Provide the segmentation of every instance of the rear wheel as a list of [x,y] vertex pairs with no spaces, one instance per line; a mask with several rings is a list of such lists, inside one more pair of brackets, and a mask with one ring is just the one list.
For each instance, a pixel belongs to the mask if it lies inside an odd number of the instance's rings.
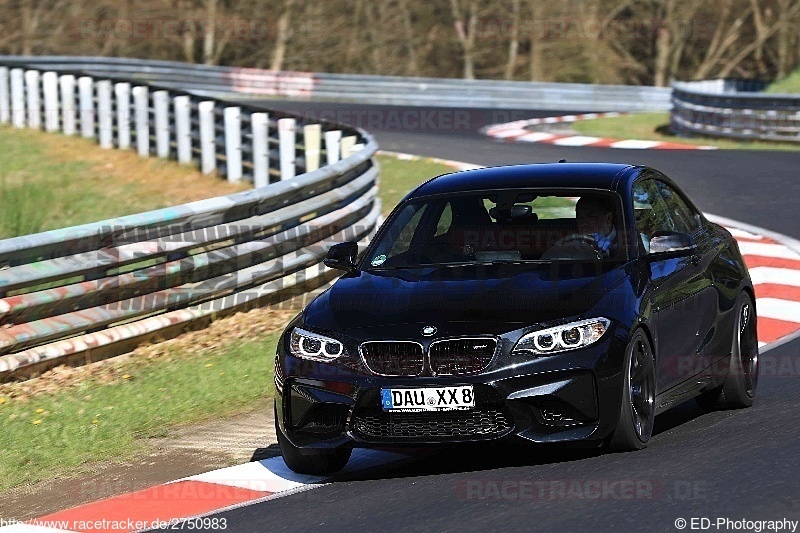
[[723,386],[711,391],[706,392],[697,397],[697,402],[704,410],[723,409],[732,409],[748,407],[753,404],[758,382],[758,342],[756,324],[756,317],[751,298],[747,292],[742,292],[737,301],[731,352],[727,375]]
[[302,454],[300,449],[292,444],[285,436],[278,425],[277,416],[277,410],[275,410],[275,424],[277,439],[284,461],[289,468],[296,473],[312,475],[325,475],[334,473],[344,468],[350,458],[352,452],[352,448],[338,449],[331,453],[308,455]]
[[607,446],[610,450],[619,451],[626,451],[637,450],[645,447],[652,434],[655,416],[655,390],[656,386],[654,356],[649,340],[642,330],[637,330],[634,334],[626,349],[625,356],[624,379],[620,412],[617,426]]

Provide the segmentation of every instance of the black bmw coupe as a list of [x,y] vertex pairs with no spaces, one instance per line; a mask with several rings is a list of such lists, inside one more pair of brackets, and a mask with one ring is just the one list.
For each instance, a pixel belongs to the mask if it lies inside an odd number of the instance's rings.
[[639,450],[650,441],[656,415],[693,396],[704,408],[751,406],[756,390],[758,370],[755,300],[751,280],[735,240],[725,228],[708,221],[672,180],[653,168],[616,164],[552,163],[487,168],[438,176],[417,187],[394,209],[362,255],[353,241],[331,246],[325,264],[346,273],[290,323],[279,341],[275,363],[275,411],[277,435],[285,463],[296,472],[322,474],[342,469],[354,447],[420,447],[516,438],[535,443],[581,442],[614,450]]

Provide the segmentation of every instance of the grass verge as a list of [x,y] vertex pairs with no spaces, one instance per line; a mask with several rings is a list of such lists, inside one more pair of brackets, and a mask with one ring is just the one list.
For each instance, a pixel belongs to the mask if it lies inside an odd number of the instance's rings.
[[668,133],[669,113],[637,113],[614,117],[602,118],[580,121],[573,123],[572,128],[579,133],[584,135],[617,139],[635,139],[670,142],[695,145],[712,146],[725,149],[780,150],[800,150],[800,145],[788,143],[776,143],[760,141],[751,142],[715,139],[711,138],[689,138],[681,137]]
[[393,156],[385,155],[380,155],[376,158],[381,166],[380,180],[381,180],[379,195],[382,201],[384,214],[390,212],[404,196],[416,186],[433,177],[443,174],[456,172],[456,169],[437,163],[425,158],[417,159],[399,159]]
[[0,239],[70,226],[237,192],[250,187],[246,183],[230,184],[216,177],[204,175],[192,167],[154,158],[142,158],[132,151],[102,149],[92,140],[24,129],[16,129],[0,126],[0,198],[3,208],[0,212]]
[[[79,368],[58,368],[36,379],[20,383],[0,385],[0,419],[3,429],[0,433],[0,490],[74,471],[81,464],[115,458],[133,457],[146,450],[148,438],[167,437],[175,427],[249,411],[272,396],[272,362],[279,333],[292,316],[292,311],[259,309],[215,321],[208,329],[186,334],[178,338],[154,345],[141,347],[130,354]],[[449,167],[424,160],[399,160],[390,156],[378,156],[381,167],[381,197],[386,213],[413,187],[432,176],[454,171]]]
[[767,87],[764,92],[771,93],[785,94],[800,93],[800,68],[798,68],[787,76],[787,77],[774,82]]
[[[147,439],[169,436],[169,428],[248,411],[256,402],[272,396],[272,360],[281,326],[289,315],[280,315],[280,320],[270,320],[269,310],[258,310],[221,320],[207,330],[190,333],[179,339],[140,348],[131,354],[76,369],[59,369],[29,382],[0,386],[0,419],[4,428],[0,435],[0,490],[65,473],[83,463],[133,455],[146,449]],[[215,336],[229,332],[227,339],[217,343]]]

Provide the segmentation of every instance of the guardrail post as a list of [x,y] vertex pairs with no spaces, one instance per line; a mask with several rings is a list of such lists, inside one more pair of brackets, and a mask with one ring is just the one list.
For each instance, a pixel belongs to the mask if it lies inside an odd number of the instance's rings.
[[59,77],[59,83],[61,98],[62,131],[66,135],[74,135],[76,131],[76,116],[75,93],[75,85],[76,81],[74,75],[63,75]]
[[99,144],[101,148],[113,148],[113,142],[112,95],[111,81],[107,80],[101,80],[96,82],[97,96],[98,134]]
[[292,179],[295,175],[296,143],[296,123],[295,119],[289,118],[278,119],[279,146],[280,160],[280,180]]
[[116,101],[117,135],[118,147],[121,149],[129,149],[131,145],[130,122],[130,93],[131,89],[129,83],[117,83],[114,87]]
[[155,118],[156,152],[157,156],[161,158],[169,158],[169,112],[168,108],[169,104],[169,96],[167,91],[155,91],[153,95]]
[[148,157],[150,154],[150,137],[149,114],[149,89],[145,86],[137,86],[132,89],[134,104],[136,138],[137,154],[143,157]]
[[94,83],[91,77],[85,76],[78,79],[79,95],[79,111],[81,130],[81,136],[85,138],[93,138],[95,134],[94,88]]
[[354,152],[354,148],[356,141],[356,136],[348,136],[341,139],[341,158],[345,159],[350,156]]
[[215,116],[214,112],[215,106],[215,101],[204,101],[199,103],[198,108],[200,135],[201,163],[201,172],[205,174],[213,173],[216,169],[216,139]]
[[37,129],[41,127],[40,90],[39,84],[40,82],[40,75],[39,71],[33,70],[29,70],[25,72],[25,86],[27,101],[27,109],[28,127]]
[[9,96],[10,98],[9,89],[9,67],[0,66],[0,123],[6,124],[9,123],[11,115]]
[[24,77],[24,71],[21,69],[12,69],[10,72],[10,92],[11,118],[13,126],[17,128],[24,128],[26,123],[25,112]]
[[306,172],[310,172],[319,169],[321,137],[321,124],[311,124],[304,127],[304,141]]
[[254,175],[254,187],[262,187],[269,184],[269,150],[268,127],[268,113],[253,113],[251,116],[252,138],[252,147]]
[[342,135],[342,131],[337,130],[326,131],[324,135],[326,151],[327,164],[331,165],[339,161],[340,157],[340,144]]
[[44,102],[44,110],[45,114],[44,118],[45,130],[48,132],[53,132],[58,130],[59,122],[59,108],[58,85],[58,76],[56,72],[49,71],[42,74],[42,86]]
[[182,164],[189,163],[192,161],[191,131],[190,102],[189,96],[182,95],[174,98],[175,125],[176,129],[177,155],[178,162]]
[[237,182],[241,180],[242,176],[241,135],[241,111],[239,107],[225,107],[224,112],[225,136],[225,145],[227,176],[228,182]]

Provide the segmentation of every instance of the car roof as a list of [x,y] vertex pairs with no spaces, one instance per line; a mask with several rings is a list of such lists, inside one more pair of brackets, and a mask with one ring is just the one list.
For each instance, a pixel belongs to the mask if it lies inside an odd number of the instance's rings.
[[490,167],[447,174],[436,177],[422,184],[408,195],[407,199],[433,195],[492,189],[551,188],[582,188],[618,191],[621,184],[635,178],[644,167],[625,164],[601,163],[562,163],[531,164]]

